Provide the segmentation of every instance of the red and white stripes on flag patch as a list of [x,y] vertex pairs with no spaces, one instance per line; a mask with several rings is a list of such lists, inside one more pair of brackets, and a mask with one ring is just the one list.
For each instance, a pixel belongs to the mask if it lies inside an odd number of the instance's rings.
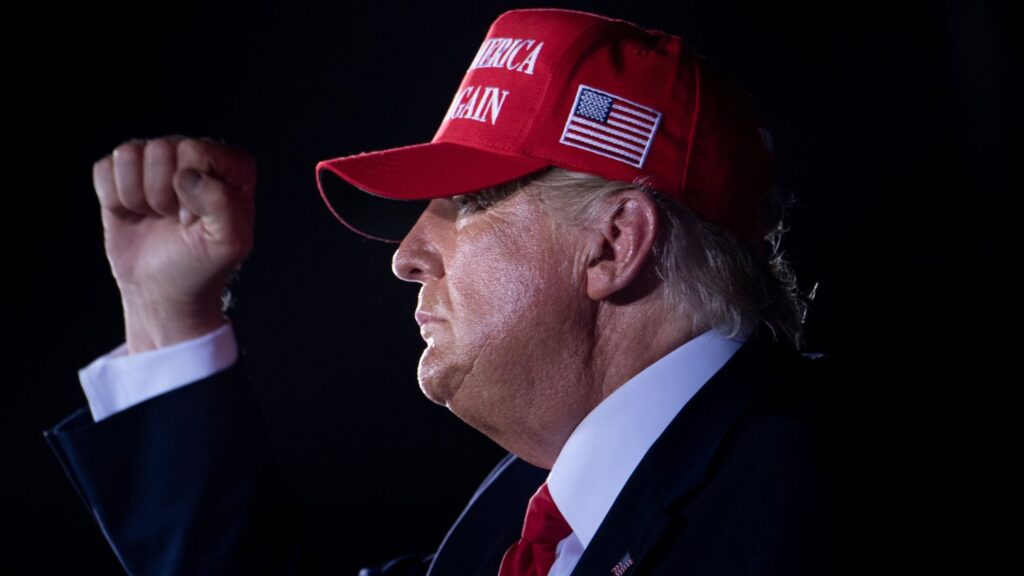
[[605,92],[581,84],[559,142],[617,160],[642,169],[661,118],[661,113],[653,109]]

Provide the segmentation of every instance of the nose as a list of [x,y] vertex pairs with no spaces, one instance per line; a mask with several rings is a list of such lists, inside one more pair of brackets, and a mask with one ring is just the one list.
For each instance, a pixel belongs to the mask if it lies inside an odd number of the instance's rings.
[[419,217],[415,224],[405,236],[393,256],[392,263],[392,273],[401,280],[423,283],[429,278],[440,278],[444,274],[443,263],[439,248],[440,225],[443,224],[438,217],[436,210],[432,210],[436,201],[432,201]]

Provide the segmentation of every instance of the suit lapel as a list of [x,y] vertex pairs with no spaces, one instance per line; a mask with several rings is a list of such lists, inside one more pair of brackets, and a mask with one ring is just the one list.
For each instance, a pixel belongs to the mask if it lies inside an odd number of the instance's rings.
[[611,575],[620,576],[631,574],[663,536],[673,521],[673,506],[688,499],[703,484],[719,444],[743,410],[777,371],[772,369],[781,358],[777,353],[779,345],[772,343],[763,331],[754,333],[725,365],[698,391],[676,416],[643,458],[617,498],[572,572],[573,576]]
[[496,576],[501,560],[507,548],[519,538],[525,513],[529,499],[547,477],[548,471],[531,465],[509,453],[482,483],[444,539],[428,571],[426,576]]

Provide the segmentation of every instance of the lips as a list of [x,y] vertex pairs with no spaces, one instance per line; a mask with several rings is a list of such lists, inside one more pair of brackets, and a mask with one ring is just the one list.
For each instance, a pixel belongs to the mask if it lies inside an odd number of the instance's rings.
[[442,320],[441,318],[432,314],[422,311],[418,311],[414,315],[417,323],[422,326],[430,322],[438,322]]

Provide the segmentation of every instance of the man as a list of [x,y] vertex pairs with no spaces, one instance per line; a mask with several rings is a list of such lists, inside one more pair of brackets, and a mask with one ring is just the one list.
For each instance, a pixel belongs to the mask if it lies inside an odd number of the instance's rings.
[[[854,572],[865,564],[873,495],[867,481],[843,456],[814,388],[828,385],[825,362],[798,354],[803,308],[786,265],[764,244],[779,234],[779,212],[772,193],[770,144],[744,94],[675,37],[591,14],[561,10],[510,11],[496,20],[475,57],[432,143],[324,161],[316,167],[320,192],[343,223],[372,237],[386,238],[350,201],[361,199],[346,184],[385,198],[429,200],[393,256],[396,276],[422,285],[416,315],[426,346],[417,371],[422,392],[511,452],[483,483],[435,555],[401,558],[366,574],[798,574]],[[330,569],[329,560],[307,533],[268,452],[219,294],[251,248],[255,165],[247,153],[206,140],[173,137],[125,143],[94,166],[94,182],[103,210],[106,250],[125,305],[126,343],[80,373],[89,405],[45,434],[121,561],[133,573],[307,573]]]

